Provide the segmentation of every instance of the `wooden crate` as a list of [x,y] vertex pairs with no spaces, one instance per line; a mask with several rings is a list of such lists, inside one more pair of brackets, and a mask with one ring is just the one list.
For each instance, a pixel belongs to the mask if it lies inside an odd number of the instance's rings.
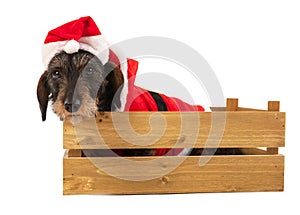
[[[238,99],[227,99],[227,108],[212,108],[212,112],[158,112],[102,113],[94,119],[88,120],[76,125],[65,122],[64,127],[63,145],[66,151],[63,161],[63,194],[147,194],[170,193],[219,192],[266,191],[284,191],[284,156],[278,153],[278,147],[285,147],[285,112],[279,112],[279,102],[268,102],[268,110],[261,110],[238,107]],[[238,148],[243,153],[239,155],[219,155],[146,157],[86,157],[82,154],[85,150],[104,151],[109,149],[166,148],[191,148]],[[151,145],[145,145],[149,133],[151,134],[150,142],[155,142]],[[129,132],[128,126],[124,127],[129,119],[133,132]],[[136,143],[142,143],[134,146],[131,142]],[[218,120],[226,123],[222,125]],[[155,131],[151,130],[152,125]]]

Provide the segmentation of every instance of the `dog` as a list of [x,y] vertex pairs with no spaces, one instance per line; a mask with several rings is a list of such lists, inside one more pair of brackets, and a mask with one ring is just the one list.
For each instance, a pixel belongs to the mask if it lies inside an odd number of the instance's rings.
[[[87,51],[83,50],[79,50],[77,53],[69,54],[63,52],[56,54],[50,62],[47,69],[40,78],[37,89],[37,94],[43,121],[46,121],[46,113],[49,99],[52,103],[53,110],[61,120],[66,121],[72,120],[74,122],[79,122],[87,118],[94,117],[97,111],[101,112],[106,111],[115,111],[114,107],[120,106],[120,101],[117,100],[115,95],[122,86],[124,82],[124,79],[119,67],[110,62],[103,65],[99,59]],[[112,104],[114,99],[114,105]]]
[[[85,119],[95,116],[97,112],[116,111],[121,105],[120,92],[123,90],[124,78],[119,66],[114,63],[109,61],[104,65],[97,57],[85,50],[80,50],[70,55],[63,51],[55,55],[48,64],[48,68],[40,77],[37,88],[37,96],[43,121],[46,121],[46,114],[49,100],[52,104],[53,112],[63,121],[70,121],[73,123],[78,123]],[[133,150],[116,150],[117,154],[125,156],[136,156],[155,155],[155,150],[142,150],[137,149]],[[167,111],[166,105],[157,93],[151,91],[147,91],[155,100],[158,110]],[[92,153],[88,150],[85,152],[90,154],[87,156],[97,156],[96,150]]]
[[[37,96],[43,121],[45,121],[49,100],[52,104],[53,111],[62,121],[70,121],[73,123],[78,123],[87,118],[95,117],[97,112],[114,111],[204,111],[203,107],[199,105],[191,105],[184,102],[179,99],[166,96],[166,95],[147,90],[134,85],[135,78],[138,67],[138,62],[132,59],[127,59],[127,63],[120,64],[118,57],[107,45],[94,21],[89,17],[82,17],[77,20],[72,21],[50,31],[45,40],[43,48],[43,62],[45,66],[45,70],[38,81],[37,92]],[[193,149],[136,149],[132,150],[114,150],[118,155],[125,156],[135,156],[154,155],[158,156],[167,155],[189,155]],[[86,154],[86,156],[92,156],[96,154]],[[194,150],[197,154],[200,150]],[[86,153],[91,152],[87,150]]]
[[[85,119],[90,118],[95,116],[97,112],[114,111],[121,105],[120,95],[124,82],[124,78],[119,66],[112,62],[109,62],[104,65],[99,59],[92,54],[84,50],[80,50],[76,53],[70,54],[63,52],[56,54],[50,62],[46,71],[40,77],[37,88],[37,94],[43,121],[46,120],[46,113],[49,99],[51,101],[54,113],[63,121],[71,121],[77,123]],[[144,156],[155,155],[155,149],[135,149],[133,150],[115,150],[116,153],[123,156]],[[220,154],[239,154],[238,149],[225,150],[219,149],[216,152],[213,149],[211,153]],[[101,155],[101,151],[93,150],[95,151],[87,150],[83,153],[89,157]],[[162,99],[155,98],[159,110],[167,110]],[[193,149],[190,155],[199,155],[203,154],[203,149]],[[160,95],[151,91],[147,91],[154,97]],[[205,154],[211,154],[208,150]]]

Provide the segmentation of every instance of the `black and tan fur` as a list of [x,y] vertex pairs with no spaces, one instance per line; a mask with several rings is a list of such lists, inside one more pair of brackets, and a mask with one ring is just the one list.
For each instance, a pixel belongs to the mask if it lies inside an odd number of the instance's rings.
[[87,51],[80,50],[76,53],[72,54],[68,54],[64,52],[55,55],[50,62],[47,69],[42,75],[39,81],[37,89],[37,94],[43,121],[46,120],[46,113],[49,99],[52,103],[53,111],[59,116],[61,120],[65,120],[80,121],[85,118],[94,116],[96,111],[113,111],[114,107],[120,107],[120,101],[116,94],[124,82],[123,76],[118,66],[110,62],[103,65],[99,59]]

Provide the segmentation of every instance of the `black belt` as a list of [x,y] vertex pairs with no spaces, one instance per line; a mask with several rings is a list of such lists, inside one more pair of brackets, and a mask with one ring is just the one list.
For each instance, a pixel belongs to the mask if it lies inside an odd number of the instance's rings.
[[151,91],[148,91],[154,100],[157,106],[159,112],[160,111],[168,111],[166,104],[162,98],[159,94]]

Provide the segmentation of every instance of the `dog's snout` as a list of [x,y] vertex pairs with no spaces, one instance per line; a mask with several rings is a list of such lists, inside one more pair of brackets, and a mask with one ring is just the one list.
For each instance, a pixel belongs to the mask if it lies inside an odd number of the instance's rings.
[[69,99],[67,98],[64,103],[64,106],[67,111],[71,113],[74,112],[78,111],[80,107],[80,103],[81,104],[79,99]]

